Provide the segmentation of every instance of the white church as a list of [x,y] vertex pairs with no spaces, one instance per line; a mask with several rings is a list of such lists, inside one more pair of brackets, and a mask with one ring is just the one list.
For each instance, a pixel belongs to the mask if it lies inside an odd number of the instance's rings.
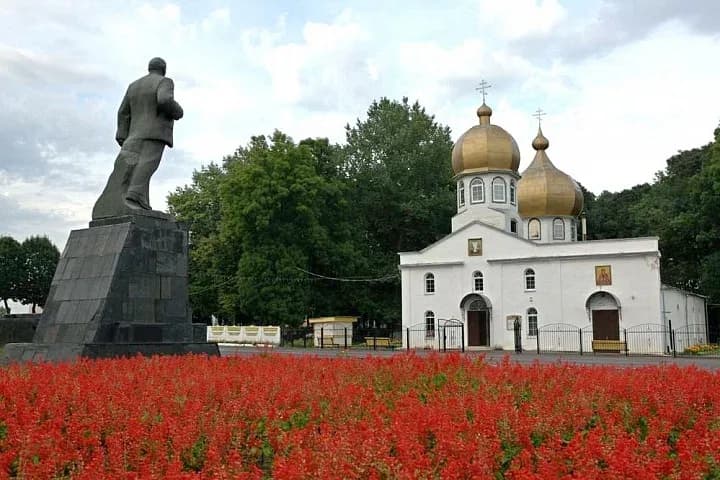
[[[468,130],[457,140],[452,153],[452,166],[457,184],[457,212],[452,219],[451,233],[420,251],[399,253],[401,280],[403,344],[412,348],[439,348],[441,344],[437,336],[443,326],[452,325],[462,329],[462,335],[453,337],[452,342],[462,342],[466,349],[514,349],[517,321],[523,348],[532,348],[544,326],[571,326],[570,331],[582,330],[589,351],[593,340],[624,341],[623,332],[655,329],[706,326],[706,298],[663,285],[660,274],[660,256],[657,237],[591,241],[578,241],[579,217],[583,209],[583,196],[577,182],[553,165],[547,154],[549,142],[540,129],[532,144],[537,154],[523,173],[519,175],[520,155],[516,141],[505,129],[491,123],[492,110],[484,103],[477,111],[479,123]],[[670,342],[669,336],[660,335],[660,342]]]

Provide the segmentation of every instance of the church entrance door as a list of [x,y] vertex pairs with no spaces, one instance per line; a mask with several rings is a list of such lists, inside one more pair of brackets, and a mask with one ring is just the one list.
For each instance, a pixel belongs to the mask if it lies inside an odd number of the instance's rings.
[[593,339],[598,340],[620,340],[619,325],[619,311],[615,309],[613,310],[592,310]]
[[488,311],[467,311],[468,346],[489,346],[490,343]]

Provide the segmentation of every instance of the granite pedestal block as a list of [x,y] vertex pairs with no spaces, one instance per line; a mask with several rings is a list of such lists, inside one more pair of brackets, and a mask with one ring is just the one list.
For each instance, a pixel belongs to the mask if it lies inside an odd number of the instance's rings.
[[72,231],[56,270],[42,316],[31,344],[7,344],[5,354],[12,360],[68,360],[79,356],[102,357],[119,355],[200,352],[219,355],[216,345],[196,341],[198,328],[192,324],[188,298],[188,230],[171,217],[155,211],[148,214],[114,217],[93,221],[88,229]]

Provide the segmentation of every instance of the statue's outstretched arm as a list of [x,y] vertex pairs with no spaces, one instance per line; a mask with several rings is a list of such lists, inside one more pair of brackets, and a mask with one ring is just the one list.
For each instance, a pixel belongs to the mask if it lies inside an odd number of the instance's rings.
[[183,116],[183,109],[174,99],[174,84],[172,80],[168,78],[163,78],[158,87],[157,94],[157,99],[158,109],[168,117],[174,120],[180,120]]

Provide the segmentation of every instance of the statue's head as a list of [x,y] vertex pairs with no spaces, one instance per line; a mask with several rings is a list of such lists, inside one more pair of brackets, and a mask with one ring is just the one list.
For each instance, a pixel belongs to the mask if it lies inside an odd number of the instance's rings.
[[148,67],[148,71],[158,73],[162,75],[166,75],[166,63],[163,59],[159,57],[155,57],[149,61]]

